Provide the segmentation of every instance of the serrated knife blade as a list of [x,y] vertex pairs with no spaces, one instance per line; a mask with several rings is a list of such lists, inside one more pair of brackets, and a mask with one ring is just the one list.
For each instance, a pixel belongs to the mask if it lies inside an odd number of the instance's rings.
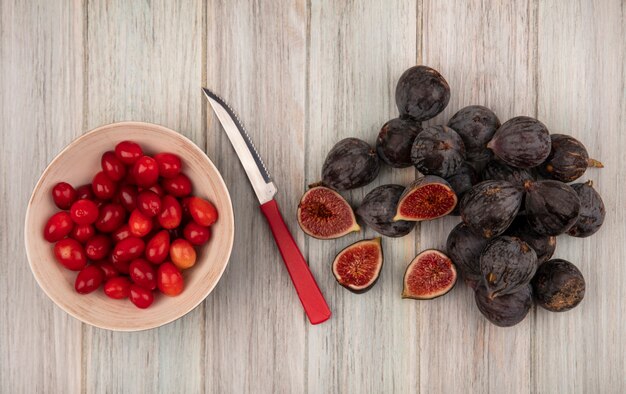
[[261,204],[260,208],[266,218],[288,272],[307,316],[312,324],[318,324],[330,318],[331,312],[304,258],[283,219],[278,204],[274,198],[277,190],[264,164],[243,125],[233,110],[216,94],[207,89],[202,88],[205,95],[231,142],[239,158]]
[[224,100],[216,94],[203,87],[203,91],[213,110],[218,118],[237,154],[251,183],[259,202],[263,204],[271,200],[277,192],[277,190],[265,165],[244,126],[236,114]]

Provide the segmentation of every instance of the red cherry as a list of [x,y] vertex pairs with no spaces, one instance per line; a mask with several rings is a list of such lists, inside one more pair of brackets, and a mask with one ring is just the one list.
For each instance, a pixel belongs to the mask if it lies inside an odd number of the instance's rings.
[[70,238],[66,238],[57,242],[54,247],[54,254],[58,262],[68,269],[75,271],[79,271],[84,268],[87,262],[85,251],[79,242]]
[[116,183],[112,180],[102,171],[99,171],[94,177],[92,181],[92,189],[95,196],[96,197],[103,200],[108,200],[112,198],[115,194],[116,188],[117,187]]
[[129,297],[130,293],[131,282],[127,277],[117,276],[119,277],[114,277],[107,280],[104,286],[104,291],[107,296],[114,299],[123,299]]
[[65,182],[60,182],[55,185],[52,190],[53,201],[58,208],[65,210],[69,209],[73,203],[77,200],[78,193],[71,185]]
[[172,153],[163,152],[155,155],[154,158],[158,163],[159,173],[161,177],[166,178],[171,178],[175,176],[180,172],[182,167],[182,163],[179,157]]
[[145,260],[140,258],[132,261],[130,265],[129,273],[131,278],[134,283],[146,289],[150,290],[154,290],[157,286],[156,279],[156,272],[152,266]]
[[136,143],[131,141],[122,141],[116,145],[115,149],[115,153],[119,160],[126,165],[131,165],[135,163],[143,154],[142,148]]
[[145,187],[149,187],[157,182],[159,174],[157,162],[152,158],[148,156],[143,156],[137,160],[133,166],[132,172],[137,185]]
[[51,216],[44,227],[44,232],[43,236],[47,241],[52,243],[61,240],[70,234],[74,226],[72,219],[69,213],[62,211]]
[[205,244],[209,240],[211,235],[211,231],[209,227],[200,226],[200,225],[192,221],[187,224],[184,229],[183,233],[185,238],[192,244],[197,246]]
[[72,204],[70,211],[71,216],[73,221],[77,224],[82,225],[88,225],[94,223],[98,218],[99,212],[98,207],[96,203],[90,200],[84,199],[80,199]]
[[162,293],[168,296],[176,296],[183,292],[184,286],[184,281],[181,272],[170,262],[165,262],[158,267],[157,274],[157,286]]
[[178,198],[187,196],[191,194],[192,188],[192,184],[189,178],[185,174],[180,173],[175,176],[167,179],[163,179],[162,185],[166,192]]
[[189,211],[194,221],[198,224],[202,226],[209,226],[216,222],[218,218],[218,213],[214,205],[207,201],[198,197],[191,197],[188,203]]
[[144,190],[140,192],[137,198],[137,207],[145,216],[149,217],[153,217],[159,214],[161,210],[161,198],[154,192],[150,190]]
[[101,160],[101,166],[103,170],[107,177],[116,182],[121,180],[125,177],[126,173],[126,169],[124,165],[120,159],[116,155],[113,151],[107,151],[102,155]]
[[97,265],[89,265],[82,269],[78,274],[76,278],[75,285],[75,289],[78,293],[82,294],[86,294],[90,293],[99,288],[100,285],[103,281],[105,276],[101,268]]
[[130,299],[133,304],[139,308],[142,309],[148,308],[154,301],[154,297],[153,292],[135,284],[130,286]]

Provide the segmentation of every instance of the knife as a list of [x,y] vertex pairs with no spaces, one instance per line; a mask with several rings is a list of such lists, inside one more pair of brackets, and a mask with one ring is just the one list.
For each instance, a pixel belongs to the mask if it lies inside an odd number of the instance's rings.
[[259,201],[261,210],[267,220],[279,250],[303,307],[311,324],[318,324],[330,319],[331,312],[305,260],[284,221],[274,196],[277,194],[277,190],[265,165],[259,155],[241,121],[230,107],[217,95],[206,88],[202,88],[203,92],[221,124],[235,150]]

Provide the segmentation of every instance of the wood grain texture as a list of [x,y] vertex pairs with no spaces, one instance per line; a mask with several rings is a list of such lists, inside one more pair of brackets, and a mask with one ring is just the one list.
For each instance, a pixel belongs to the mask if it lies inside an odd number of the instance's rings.
[[[208,299],[206,305],[206,345],[204,358],[205,388],[207,392],[264,392],[285,393],[300,391],[306,384],[306,331],[308,323],[255,196],[238,159],[213,113],[208,112],[208,154],[214,158],[226,181],[233,197],[236,225],[235,247],[227,271],[215,292]],[[306,244],[295,220],[298,195],[304,182],[306,70],[306,4],[304,0],[260,1],[209,1],[206,9],[207,25],[206,86],[220,94],[237,111],[272,175],[278,188],[277,199],[288,225],[301,248]]]
[[[496,7],[492,1],[436,1],[424,0],[421,63],[440,70],[451,86],[451,100],[445,111],[427,123],[444,125],[454,113],[465,106],[475,104],[484,105],[494,110],[502,122],[516,115],[535,116],[535,39],[533,2],[527,1],[505,2]],[[473,293],[464,283],[460,283],[448,296],[420,304],[420,346],[421,350],[420,387],[422,392],[493,392],[522,393],[531,391],[531,341],[532,315],[513,329],[503,329],[490,324],[479,312],[475,304]],[[444,248],[448,233],[459,222],[459,218],[448,218],[423,224],[420,232],[420,248]],[[438,371],[455,370],[454,378]]]
[[[539,116],[552,132],[569,134],[583,141],[591,156],[604,162],[605,168],[601,170],[588,170],[580,181],[591,179],[603,198],[607,212],[605,224],[596,235],[583,239],[558,237],[556,255],[572,262],[581,270],[586,280],[585,298],[579,307],[566,313],[555,314],[538,308],[535,321],[534,371],[537,392],[549,392],[588,393],[592,392],[621,393],[625,391],[626,350],[626,309],[624,284],[626,280],[626,251],[624,247],[626,214],[624,210],[626,189],[622,176],[626,171],[624,126],[626,121],[626,35],[625,2],[617,0],[599,3],[592,1],[579,1],[567,5],[563,3],[540,3],[538,9],[538,102]],[[558,373],[546,366],[558,366]]]
[[81,388],[81,324],[53,304],[38,287],[30,271],[24,250],[23,224],[28,200],[40,173],[62,147],[81,134],[83,119],[82,109],[83,51],[83,6],[82,2],[14,1],[0,1],[0,191],[0,248],[2,259],[0,268],[0,392],[12,393],[25,392],[79,392]]
[[[308,99],[309,103],[307,137],[306,184],[320,181],[322,164],[327,153],[340,139],[356,136],[374,145],[381,126],[388,120],[397,116],[394,98],[395,84],[402,71],[415,63],[416,33],[416,3],[412,1],[397,1],[392,8],[380,1],[339,2],[338,1],[311,2]],[[400,239],[383,238],[382,243],[385,261],[379,281],[369,292],[359,295],[353,294],[339,286],[332,276],[330,266],[336,254],[346,246],[361,239],[378,236],[372,229],[331,241],[309,239],[309,263],[335,315],[330,321],[318,327],[308,327],[308,391],[312,393],[333,392],[413,392],[418,386],[419,348],[417,303],[400,299],[404,269],[416,253],[415,232]],[[384,167],[377,180],[364,188],[342,194],[356,207],[368,191],[381,184],[394,183],[405,185],[414,178],[414,169],[391,170]],[[297,192],[301,195],[307,187],[304,183]]]
[[[626,98],[626,5],[623,0],[592,1],[398,0],[391,5],[381,1],[119,0],[28,1],[4,0],[0,2],[0,212],[0,251],[5,258],[0,265],[0,392],[217,392],[221,393],[362,392],[626,393],[624,348],[626,327],[624,195]],[[582,240],[559,237],[556,255],[578,264],[587,280],[587,296],[578,309],[557,315],[537,308],[521,325],[504,330],[491,325],[477,312],[471,291],[461,284],[445,297],[429,302],[400,300],[403,270],[420,249],[442,247],[455,218],[424,224],[404,239],[382,239],[386,262],[379,282],[368,294],[353,295],[336,284],[329,268],[335,253],[352,242],[376,235],[371,229],[332,242],[305,238],[294,220],[297,202],[309,183],[319,180],[323,158],[339,139],[355,135],[373,144],[381,124],[398,114],[393,100],[396,80],[403,70],[416,63],[431,65],[443,73],[453,89],[449,107],[430,124],[443,123],[462,106],[481,103],[494,109],[502,121],[516,115],[538,116],[552,131],[572,134],[585,143],[591,155],[603,161],[606,168],[587,173],[604,197],[609,215],[598,235]],[[44,166],[71,140],[95,126],[121,120],[156,122],[181,132],[203,147],[221,172],[233,197],[237,242],[227,272],[207,301],[183,318],[157,330],[119,334],[82,325],[61,311],[38,288],[26,263],[22,232],[26,202]],[[203,84],[221,94],[239,113],[280,188],[277,200],[335,315],[319,327],[309,325],[242,169],[226,137],[199,93]],[[356,206],[370,189],[385,183],[407,184],[416,172],[384,168],[375,183],[344,195]]]
[[[200,83],[202,76],[202,2],[188,0],[172,1],[166,0],[146,2],[106,1],[89,1],[87,8],[88,22],[87,41],[85,130],[109,123],[124,120],[139,120],[160,124],[181,132],[201,147],[206,144],[202,121],[202,98],[200,92]],[[85,380],[89,389],[99,392],[198,392],[203,385],[204,310],[201,305],[182,319],[159,329],[135,333],[115,333],[84,326],[84,345]]]

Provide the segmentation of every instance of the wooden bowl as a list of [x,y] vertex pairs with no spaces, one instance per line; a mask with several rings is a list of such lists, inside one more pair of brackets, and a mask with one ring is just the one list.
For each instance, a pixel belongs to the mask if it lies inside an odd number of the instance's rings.
[[[40,287],[59,307],[79,320],[97,327],[121,331],[137,331],[161,326],[183,316],[202,302],[217,284],[229,260],[234,238],[234,219],[229,193],[219,172],[204,152],[184,136],[162,126],[138,122],[123,122],[100,127],[78,138],[65,148],[47,167],[36,185],[29,202],[25,222],[25,244],[30,267]],[[171,297],[155,292],[155,301],[148,309],[138,309],[128,299],[116,300],[108,298],[101,289],[86,295],[75,293],[74,284],[77,273],[66,269],[55,260],[52,245],[43,238],[43,228],[48,218],[58,210],[52,200],[51,189],[57,182],[64,181],[76,187],[90,182],[95,173],[100,171],[100,158],[105,151],[113,150],[116,144],[124,139],[138,142],[147,153],[170,152],[177,154],[183,161],[183,170],[193,182],[194,195],[210,200],[216,207],[219,213],[219,219],[212,227],[212,236],[209,243],[197,249],[198,255],[196,265],[184,271],[185,289],[179,296]]]

